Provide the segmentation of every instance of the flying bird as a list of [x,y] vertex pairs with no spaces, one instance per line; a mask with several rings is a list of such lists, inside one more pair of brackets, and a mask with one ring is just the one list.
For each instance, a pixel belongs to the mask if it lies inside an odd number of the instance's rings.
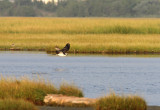
[[62,49],[58,48],[57,46],[55,47],[56,51],[56,54],[60,56],[66,56],[68,54],[65,52],[69,51],[70,47],[70,44],[68,42],[65,47]]

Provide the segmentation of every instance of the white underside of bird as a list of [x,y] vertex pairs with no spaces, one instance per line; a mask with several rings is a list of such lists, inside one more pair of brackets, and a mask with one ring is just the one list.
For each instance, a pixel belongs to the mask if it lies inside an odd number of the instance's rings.
[[60,53],[56,55],[61,56],[63,57],[67,55],[67,53],[63,54],[65,53],[61,52]]

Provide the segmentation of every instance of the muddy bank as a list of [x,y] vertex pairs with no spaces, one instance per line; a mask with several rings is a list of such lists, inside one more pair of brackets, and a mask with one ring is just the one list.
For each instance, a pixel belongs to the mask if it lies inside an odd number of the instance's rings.
[[[78,107],[80,108],[72,107],[56,107],[42,106],[37,107],[41,110],[94,110],[94,108],[90,107]],[[160,106],[148,106],[147,110],[160,110]]]
[[147,110],[160,110],[160,106],[148,106]]
[[[127,51],[123,52],[115,51],[80,51],[76,50],[78,51],[72,51],[72,50],[67,53],[72,54],[101,54],[116,55],[153,55],[151,54],[159,55],[160,53],[159,51],[154,52],[156,51]],[[0,48],[0,51],[35,51],[46,52],[48,54],[56,54],[56,52],[55,51],[51,51],[46,49],[41,48],[39,49],[35,49],[31,48],[27,49],[15,48]]]
[[42,106],[37,107],[41,110],[95,110],[93,108],[89,107],[76,107],[78,108],[74,107],[56,107]]

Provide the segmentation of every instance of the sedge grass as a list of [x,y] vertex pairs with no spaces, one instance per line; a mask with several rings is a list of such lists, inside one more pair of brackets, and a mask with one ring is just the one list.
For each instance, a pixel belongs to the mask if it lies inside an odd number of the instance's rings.
[[38,108],[33,104],[27,101],[20,99],[2,99],[4,100],[0,99],[0,110],[38,110]]
[[138,96],[133,95],[127,96],[120,96],[113,93],[109,94],[108,96],[104,97],[101,98],[97,101],[95,106],[96,110],[147,110],[147,105],[144,99]]
[[[12,98],[15,99],[22,99],[27,100],[37,105],[41,105],[45,104],[43,102],[44,97],[48,94],[59,94],[59,93],[63,94],[62,90],[60,93],[58,89],[54,87],[54,85],[48,82],[46,82],[41,79],[35,80],[31,80],[27,78],[22,78],[18,80],[19,79],[11,78],[3,78],[3,76],[0,80],[0,99]],[[66,89],[71,89],[72,85],[67,85]],[[77,91],[80,89],[77,87],[73,88],[78,90]],[[64,95],[72,95],[70,94],[66,94],[66,91]],[[74,97],[74,94],[72,91],[73,94],[72,94]],[[75,93],[76,95],[77,93],[77,92]],[[81,94],[83,94],[82,92]]]

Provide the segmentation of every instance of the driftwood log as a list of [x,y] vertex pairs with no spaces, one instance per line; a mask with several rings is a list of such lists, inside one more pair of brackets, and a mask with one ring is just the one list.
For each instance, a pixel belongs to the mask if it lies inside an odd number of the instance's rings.
[[46,105],[64,106],[90,106],[96,103],[96,99],[87,98],[83,98],[71,96],[66,96],[59,94],[61,95],[53,94],[48,94],[46,97],[45,95],[44,102]]

